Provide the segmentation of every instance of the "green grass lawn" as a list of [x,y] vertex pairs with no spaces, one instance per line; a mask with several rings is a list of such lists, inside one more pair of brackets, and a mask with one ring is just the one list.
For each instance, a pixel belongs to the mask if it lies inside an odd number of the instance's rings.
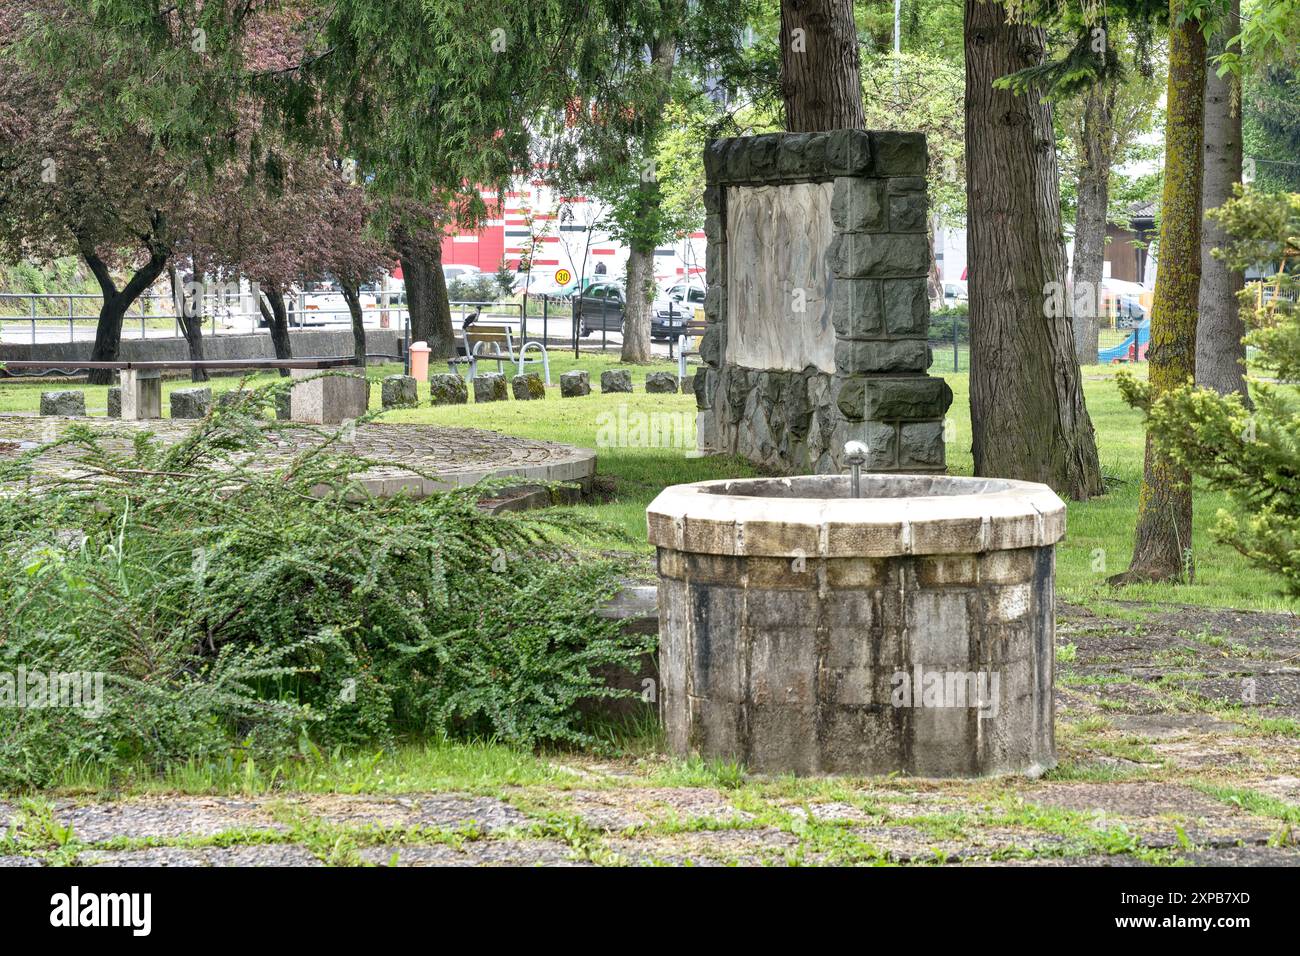
[[[586,354],[575,360],[571,352],[552,355],[552,387],[543,401],[440,407],[422,406],[387,413],[383,420],[485,428],[530,438],[550,440],[597,449],[599,474],[615,480],[613,500],[591,508],[638,540],[645,540],[644,508],[666,484],[752,474],[749,464],[732,458],[695,458],[688,447],[628,447],[610,432],[622,420],[636,422],[638,413],[659,413],[659,422],[693,435],[694,400],[692,395],[646,395],[642,389],[646,372],[675,370],[675,364],[664,362],[633,369],[634,394],[600,395],[598,385],[600,370],[618,366],[617,354]],[[1273,577],[1252,568],[1237,552],[1212,540],[1207,530],[1226,497],[1198,488],[1193,539],[1197,582],[1191,585],[1140,585],[1114,591],[1104,579],[1125,569],[1130,560],[1142,466],[1144,436],[1140,414],[1121,402],[1111,367],[1096,366],[1084,369],[1086,399],[1097,433],[1102,466],[1108,478],[1108,495],[1086,503],[1069,503],[1067,537],[1058,548],[1058,589],[1064,599],[1090,604],[1116,599],[1272,610],[1300,610],[1300,603],[1283,598]],[[951,411],[956,438],[948,447],[949,470],[955,474],[972,474],[968,373],[943,372],[956,395]],[[35,411],[43,385],[6,381],[0,388],[0,411]],[[592,376],[593,395],[579,400],[559,397],[558,375],[573,368],[585,369]],[[88,409],[106,408],[104,387],[86,387]],[[239,386],[239,379],[226,377],[212,380],[214,392]],[[398,366],[377,366],[370,369],[372,379],[400,371]],[[164,411],[170,390],[191,384],[184,381],[164,382]],[[379,388],[372,389],[372,407],[378,410]],[[251,381],[270,382],[273,376],[260,374]],[[421,402],[427,402],[427,385],[421,385]]]

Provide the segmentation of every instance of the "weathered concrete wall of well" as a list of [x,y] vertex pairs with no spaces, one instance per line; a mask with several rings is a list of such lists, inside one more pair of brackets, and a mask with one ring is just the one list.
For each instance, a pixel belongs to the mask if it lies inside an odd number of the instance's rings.
[[[1036,547],[982,554],[884,558],[809,559],[800,571],[787,558],[702,555],[659,548],[663,714],[672,751],[740,761],[757,772],[882,774],[899,771],[921,776],[966,777],[1051,767],[1055,762],[1052,703],[1053,547]],[[977,706],[894,706],[895,674],[906,674],[920,705],[925,682],[916,678],[920,674],[998,674],[996,712],[982,714]]]
[[849,477],[825,476],[723,480],[667,487],[647,509],[648,536],[658,553],[662,718],[672,752],[742,762],[756,772],[865,775],[898,772],[942,778],[1041,772],[1053,766],[1054,546],[1065,534],[1065,505],[1047,486],[1009,480],[943,476],[863,475],[861,497],[851,496]]

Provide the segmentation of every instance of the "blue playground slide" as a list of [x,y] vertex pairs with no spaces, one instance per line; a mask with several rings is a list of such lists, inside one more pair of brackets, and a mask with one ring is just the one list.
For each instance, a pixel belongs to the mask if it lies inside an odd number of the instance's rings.
[[1108,364],[1118,360],[1127,361],[1145,361],[1150,338],[1150,319],[1142,321],[1132,332],[1121,345],[1099,351],[1099,363]]

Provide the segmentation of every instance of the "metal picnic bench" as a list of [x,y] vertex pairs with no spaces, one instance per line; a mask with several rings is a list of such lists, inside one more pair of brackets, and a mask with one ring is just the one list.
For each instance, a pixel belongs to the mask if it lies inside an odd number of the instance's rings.
[[[464,354],[449,358],[448,364],[451,371],[458,374],[458,365],[468,365],[468,380],[472,382],[478,375],[479,362],[496,362],[498,374],[502,371],[503,364],[508,363],[517,367],[517,373],[523,374],[528,364],[541,361],[545,383],[550,386],[549,357],[544,343],[531,340],[523,341],[517,349],[512,328],[506,325],[486,323],[476,323],[462,329],[461,337]],[[535,350],[540,354],[535,357],[528,354],[530,350]]]
[[[364,371],[353,357],[308,357],[292,359],[253,359],[106,361],[18,360],[0,362],[0,368],[7,376],[16,372],[57,371],[66,374],[84,370],[105,369],[118,371],[121,388],[121,417],[125,420],[162,418],[161,372],[175,370],[289,370],[293,378],[310,379],[292,387],[290,402],[291,420],[320,424],[335,424],[364,415],[368,408],[368,385]],[[311,377],[323,371],[349,368],[361,373]]]
[[707,328],[707,322],[701,318],[694,318],[689,320],[683,325],[675,338],[678,348],[679,381],[685,381],[687,377],[687,356],[692,355],[698,355],[698,341],[703,335]]

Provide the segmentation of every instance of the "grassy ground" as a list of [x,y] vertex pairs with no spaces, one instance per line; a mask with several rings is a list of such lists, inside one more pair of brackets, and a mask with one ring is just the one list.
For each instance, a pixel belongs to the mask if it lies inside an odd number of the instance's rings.
[[[384,420],[482,428],[592,448],[599,452],[599,473],[616,481],[613,499],[596,507],[604,518],[639,539],[644,539],[644,507],[668,484],[752,474],[749,464],[730,458],[693,458],[694,404],[692,395],[645,395],[642,382],[649,371],[675,371],[675,364],[664,362],[632,370],[634,394],[600,395],[598,385],[600,371],[618,366],[617,355],[553,353],[551,379],[575,367],[590,372],[594,394],[581,400],[561,399],[557,387],[548,390],[545,401],[416,408],[388,412]],[[1178,603],[1266,610],[1300,610],[1300,604],[1282,597],[1273,578],[1250,567],[1237,552],[1212,540],[1207,532],[1217,510],[1228,505],[1223,495],[1197,489],[1193,542],[1197,580],[1191,585],[1141,585],[1114,591],[1104,579],[1124,569],[1130,560],[1142,466],[1144,436],[1140,414],[1123,403],[1114,382],[1115,369],[1099,366],[1084,369],[1086,401],[1096,429],[1102,465],[1108,480],[1109,494],[1087,503],[1069,503],[1067,537],[1058,548],[1058,589],[1066,600],[1101,607],[1113,598],[1150,603],[1151,608]],[[948,448],[949,469],[953,474],[972,474],[968,373],[943,372],[956,396],[950,414],[954,437]],[[0,412],[36,410],[43,385],[7,381],[0,386]],[[635,447],[652,424],[668,438],[667,447]],[[87,386],[87,404],[92,412],[106,408],[106,388]],[[239,379],[226,377],[212,380],[213,391],[238,387]],[[401,371],[396,365],[371,368],[372,379]],[[164,410],[171,390],[191,383],[179,380],[164,382]],[[372,407],[379,410],[379,388],[373,388]],[[427,385],[421,385],[421,402],[427,403]],[[273,378],[263,374],[252,381],[267,382]]]

